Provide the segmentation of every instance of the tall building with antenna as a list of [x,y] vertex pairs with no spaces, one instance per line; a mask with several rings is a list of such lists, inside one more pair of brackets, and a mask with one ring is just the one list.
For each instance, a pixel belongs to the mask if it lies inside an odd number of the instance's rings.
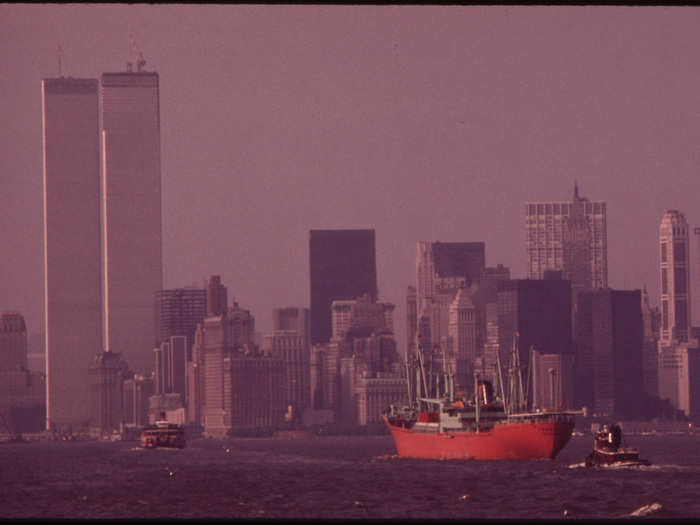
[[541,202],[527,202],[525,211],[526,247],[528,259],[528,279],[543,279],[547,270],[560,270],[564,279],[571,280],[574,297],[581,291],[607,287],[607,225],[606,202],[592,200],[579,196],[578,185],[575,183],[573,199],[569,201]]
[[44,235],[44,287],[47,389],[47,429],[76,431],[88,425],[90,417],[90,368],[96,355],[102,351],[102,307],[100,253],[100,161],[98,81],[94,79],[61,78],[42,80]]
[[135,372],[145,372],[151,368],[152,360],[154,325],[153,305],[155,292],[162,289],[162,242],[159,77],[157,73],[142,70],[145,63],[141,57],[136,71],[105,73],[101,76],[102,142],[103,157],[102,174],[102,198],[105,323],[106,350],[120,353]]

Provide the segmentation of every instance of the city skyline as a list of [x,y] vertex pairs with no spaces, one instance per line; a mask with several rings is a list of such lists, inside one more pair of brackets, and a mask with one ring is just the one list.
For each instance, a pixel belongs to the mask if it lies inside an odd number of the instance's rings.
[[[97,78],[104,71],[124,71],[131,56],[128,36],[131,31],[146,58],[145,70],[160,74],[163,201],[163,289],[202,284],[209,274],[221,274],[232,296],[252,311],[263,334],[271,331],[272,309],[287,306],[309,307],[307,236],[311,229],[375,229],[376,235],[377,279],[380,299],[396,304],[396,337],[403,350],[406,286],[415,284],[415,246],[418,241],[485,242],[487,266],[506,265],[515,279],[527,276],[523,209],[526,202],[563,201],[569,197],[576,180],[583,196],[607,203],[609,287],[624,290],[647,288],[652,305],[659,306],[658,224],[667,208],[685,213],[690,229],[700,225],[694,201],[700,188],[697,147],[700,125],[695,118],[700,75],[692,66],[700,24],[700,12],[688,8],[305,6],[0,6],[0,41],[8,71],[0,81],[5,97],[0,106],[8,121],[0,147],[3,160],[0,230],[8,254],[0,264],[0,309],[22,312],[30,334],[38,334],[43,326],[40,79],[57,76],[59,59],[64,76]],[[698,325],[698,247],[690,240],[692,323]]]

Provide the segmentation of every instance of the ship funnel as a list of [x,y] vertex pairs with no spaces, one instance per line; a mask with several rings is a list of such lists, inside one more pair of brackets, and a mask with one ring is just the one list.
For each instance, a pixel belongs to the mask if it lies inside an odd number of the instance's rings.
[[491,381],[478,381],[478,388],[481,404],[486,405],[492,402],[494,397],[493,394],[493,387]]

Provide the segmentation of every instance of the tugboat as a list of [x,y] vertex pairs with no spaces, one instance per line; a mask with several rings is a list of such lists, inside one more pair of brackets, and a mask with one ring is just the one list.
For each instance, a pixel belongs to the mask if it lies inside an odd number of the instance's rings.
[[146,448],[155,448],[159,447],[172,448],[184,448],[186,444],[184,434],[184,427],[181,425],[170,423],[166,420],[163,412],[161,420],[157,420],[154,425],[149,425],[145,426],[141,435],[141,447]]
[[650,461],[639,458],[639,451],[635,448],[622,446],[622,431],[619,425],[615,424],[608,425],[604,424],[596,433],[594,439],[594,448],[585,461],[585,467],[602,466],[646,466],[650,465]]

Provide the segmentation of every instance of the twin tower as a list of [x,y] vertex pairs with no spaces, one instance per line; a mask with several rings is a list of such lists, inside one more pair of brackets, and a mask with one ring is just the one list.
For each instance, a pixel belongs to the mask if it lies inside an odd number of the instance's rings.
[[151,368],[154,327],[153,304],[155,292],[162,289],[162,240],[159,87],[158,73],[139,72],[105,73],[99,79],[55,78],[42,80],[43,146],[45,314],[47,388],[47,428],[67,428],[85,425],[90,417],[90,379],[88,370],[102,351],[119,352],[134,371],[145,371]]

